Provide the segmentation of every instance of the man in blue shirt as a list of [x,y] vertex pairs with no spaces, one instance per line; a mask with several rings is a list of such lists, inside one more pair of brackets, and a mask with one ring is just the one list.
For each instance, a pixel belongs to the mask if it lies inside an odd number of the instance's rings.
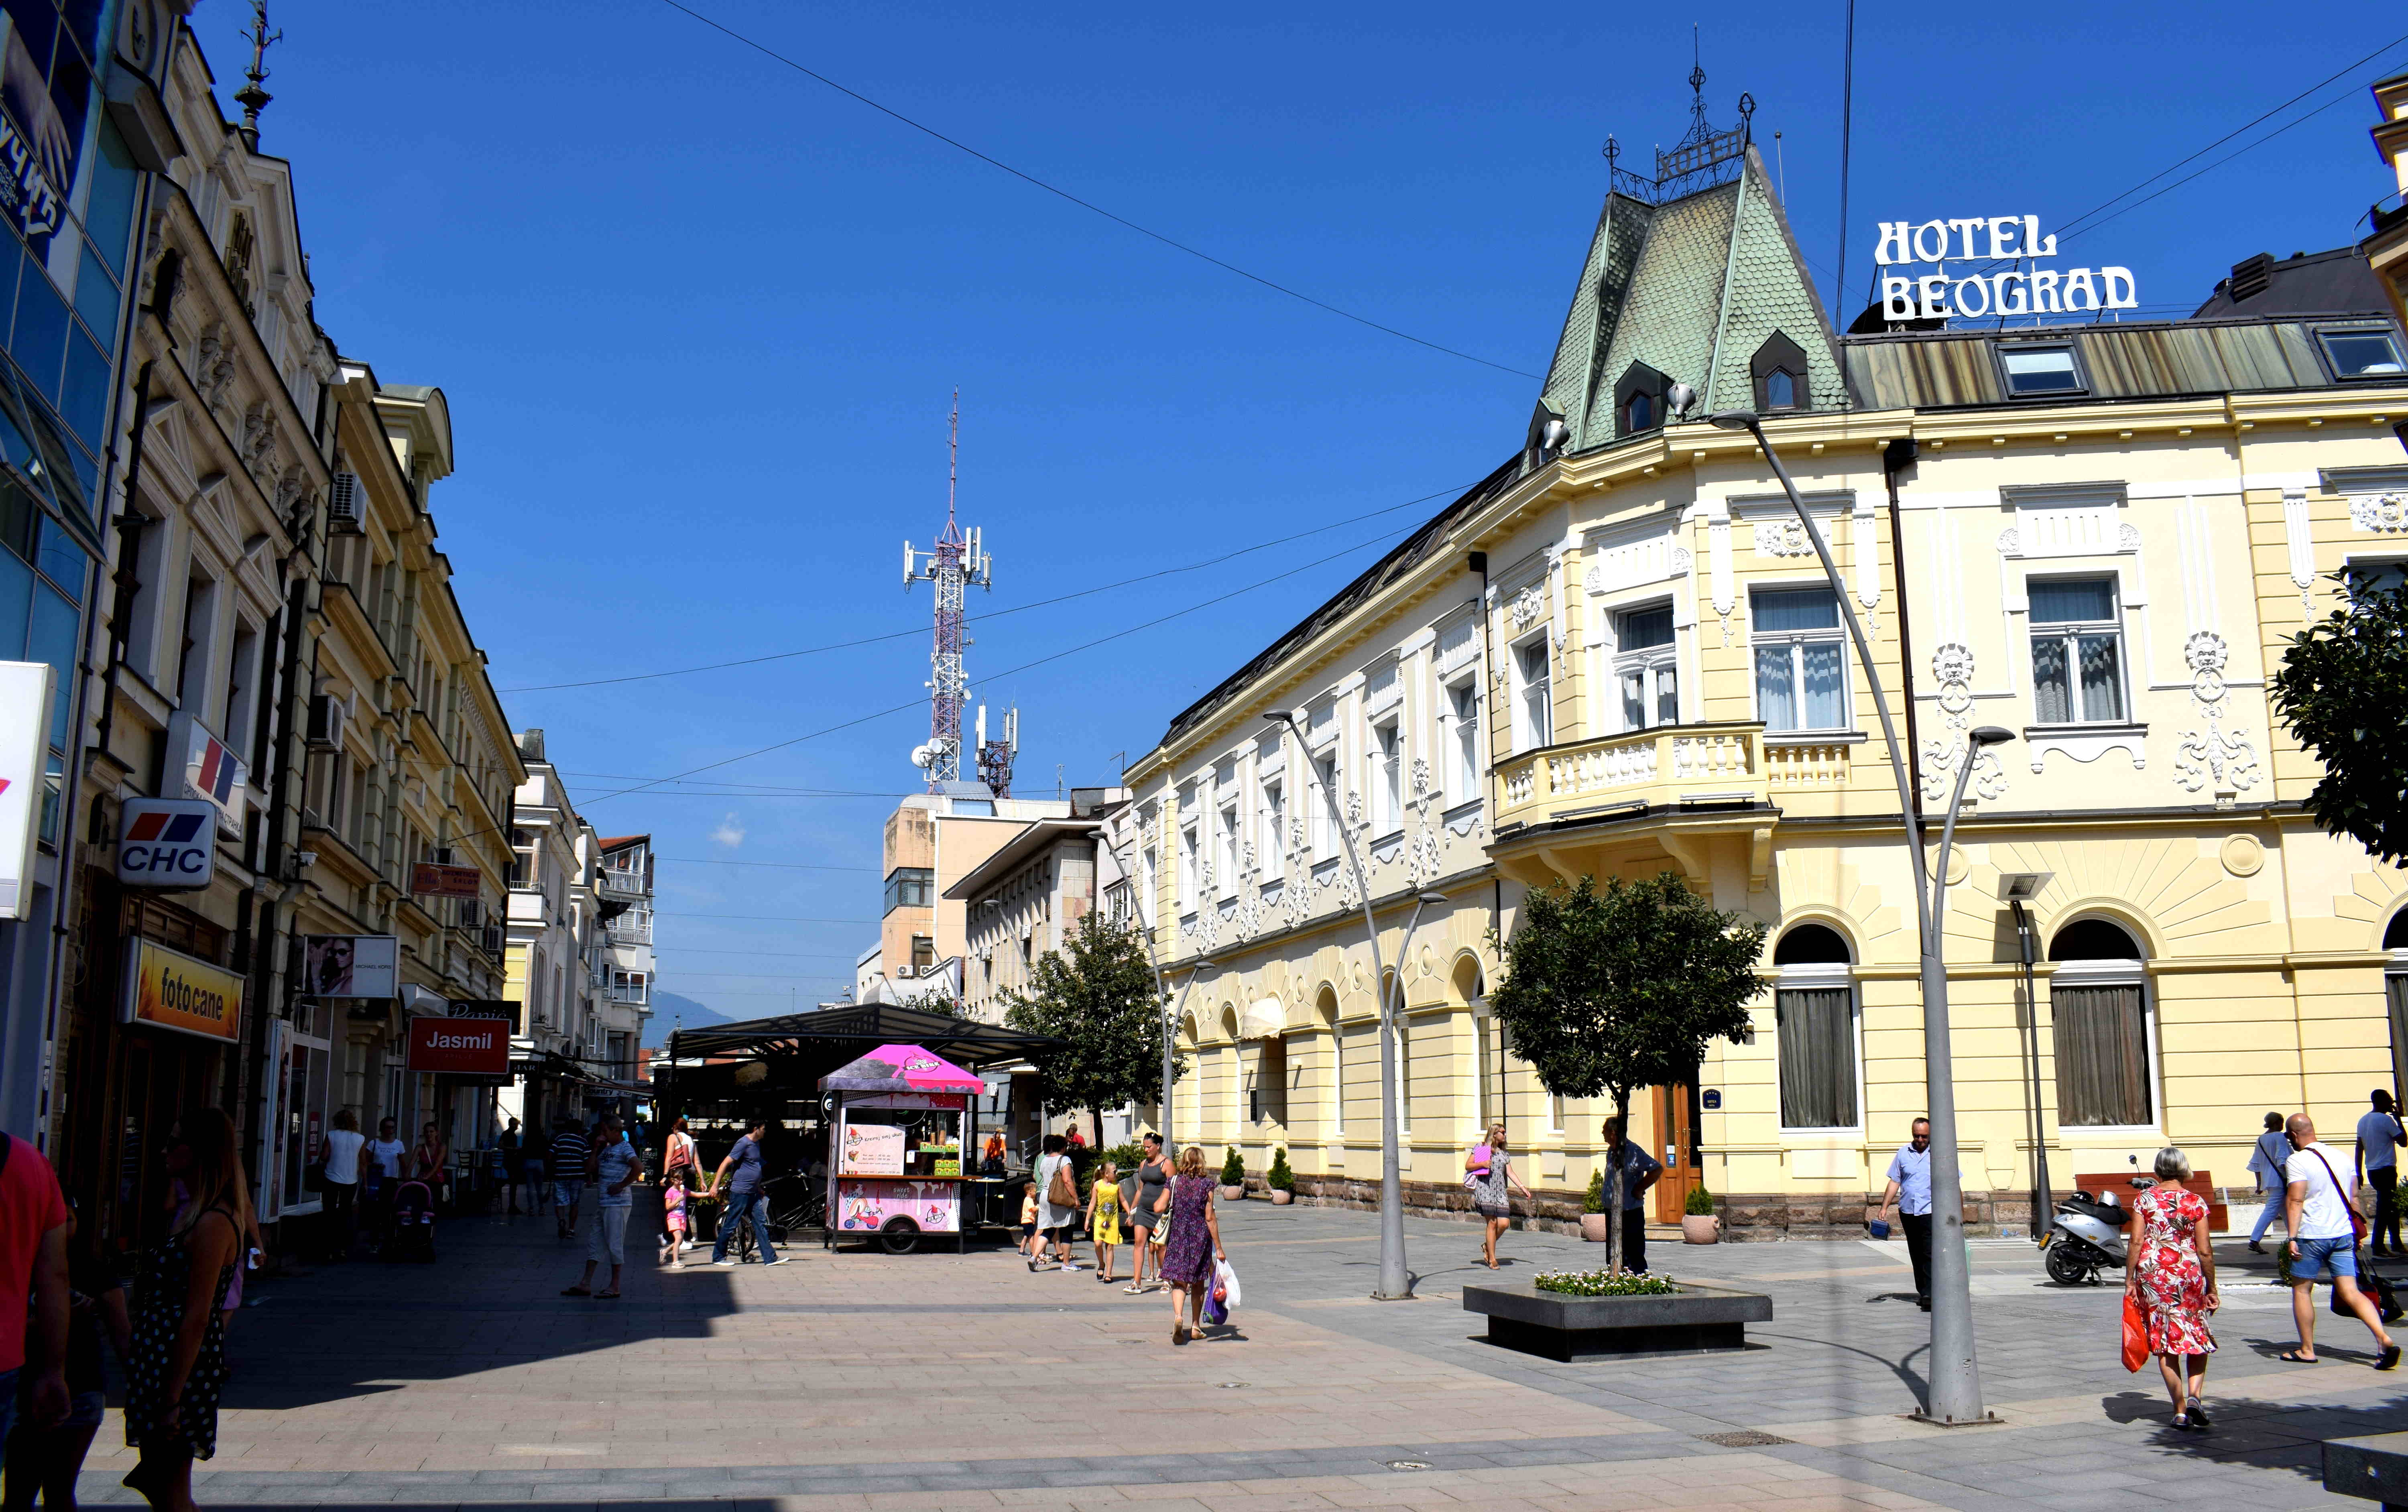
[[1621,1218],[1625,1268],[1635,1275],[1647,1273],[1645,1218],[1642,1203],[1643,1194],[1661,1177],[1663,1167],[1641,1146],[1625,1140],[1622,1120],[1611,1116],[1604,1121],[1603,1134],[1608,1147],[1604,1163],[1610,1189],[1612,1172],[1618,1165],[1624,1173],[1624,1199]]
[[746,1134],[736,1142],[712,1177],[712,1188],[722,1193],[723,1201],[711,1262],[717,1266],[733,1266],[726,1250],[738,1224],[749,1220],[753,1226],[755,1241],[763,1263],[772,1265],[783,1263],[771,1246],[766,1205],[762,1145],[768,1120],[757,1117],[749,1123]]
[[2358,1162],[2361,1181],[2375,1188],[2378,1205],[2370,1235],[2372,1253],[2381,1258],[2403,1253],[2401,1209],[2396,1186],[2398,1150],[2408,1137],[2395,1111],[2392,1094],[2387,1090],[2376,1089],[2371,1094],[2372,1110],[2358,1120]]
[[1881,1211],[1885,1222],[1894,1206],[1899,1208],[1910,1256],[1918,1307],[1930,1311],[1930,1262],[1932,1221],[1932,1196],[1929,1152],[1930,1132],[1928,1120],[1918,1117],[1911,1125],[1911,1143],[1899,1148],[1888,1168],[1886,1187]]

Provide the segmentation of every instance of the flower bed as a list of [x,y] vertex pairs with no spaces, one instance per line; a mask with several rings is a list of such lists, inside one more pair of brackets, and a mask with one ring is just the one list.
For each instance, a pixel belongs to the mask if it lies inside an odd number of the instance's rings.
[[1669,1278],[1653,1275],[1614,1274],[1599,1270],[1541,1272],[1532,1282],[1538,1290],[1584,1297],[1675,1295],[1680,1291],[1678,1286]]

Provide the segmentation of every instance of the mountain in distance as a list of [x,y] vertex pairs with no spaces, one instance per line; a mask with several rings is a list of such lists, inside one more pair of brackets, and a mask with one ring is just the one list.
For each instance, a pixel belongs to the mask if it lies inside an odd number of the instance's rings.
[[737,1016],[714,1009],[688,997],[656,989],[652,995],[652,1013],[646,1025],[645,1040],[650,1047],[666,1047],[669,1034],[680,1027],[693,1029],[741,1021]]

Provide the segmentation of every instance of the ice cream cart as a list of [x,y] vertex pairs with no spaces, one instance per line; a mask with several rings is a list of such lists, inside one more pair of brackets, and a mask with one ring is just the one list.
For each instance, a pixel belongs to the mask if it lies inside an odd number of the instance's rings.
[[966,1126],[972,1099],[985,1090],[982,1079],[919,1046],[888,1044],[821,1078],[831,1143],[824,1246],[832,1248],[841,1236],[871,1239],[895,1254],[910,1253],[925,1234],[951,1234],[962,1248]]

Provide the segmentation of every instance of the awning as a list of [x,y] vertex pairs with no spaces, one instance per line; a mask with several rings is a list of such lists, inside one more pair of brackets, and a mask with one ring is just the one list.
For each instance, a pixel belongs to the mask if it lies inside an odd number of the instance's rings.
[[1054,1038],[920,1008],[881,1003],[837,1006],[700,1029],[683,1029],[672,1034],[669,1048],[673,1059],[768,1056],[858,1046],[813,1073],[811,1082],[867,1050],[896,1044],[919,1046],[970,1071],[999,1063],[1015,1062],[1058,1043]]
[[1255,1001],[1247,1007],[1242,1019],[1240,1037],[1248,1039],[1267,1039],[1283,1037],[1286,1020],[1285,1009],[1276,998],[1266,998]]
[[954,1093],[984,1093],[983,1079],[916,1046],[888,1044],[819,1079],[822,1091],[930,1091]]

